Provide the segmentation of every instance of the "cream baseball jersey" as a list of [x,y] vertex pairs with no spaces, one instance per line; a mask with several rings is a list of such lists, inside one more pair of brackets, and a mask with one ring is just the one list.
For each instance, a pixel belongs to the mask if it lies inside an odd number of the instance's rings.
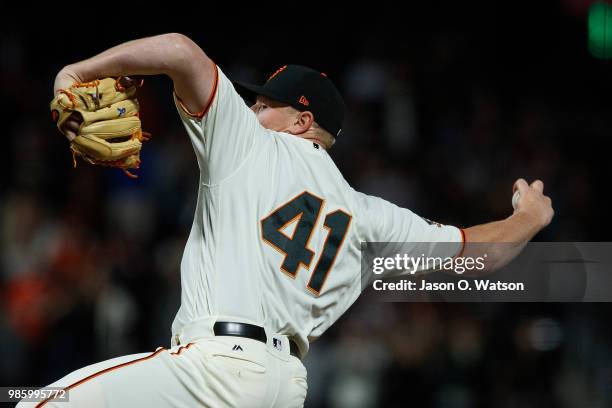
[[217,319],[241,321],[264,326],[294,339],[304,355],[308,349],[308,343],[318,337],[345,312],[361,293],[360,245],[364,241],[421,242],[462,242],[462,233],[457,227],[433,225],[410,211],[380,199],[357,192],[347,183],[326,151],[310,141],[290,134],[272,131],[263,127],[220,69],[216,68],[217,77],[211,98],[205,111],[198,115],[189,114],[176,96],[177,108],[194,148],[200,171],[199,189],[194,220],[181,263],[181,305],[172,326],[173,335],[179,337],[184,328],[203,319]]

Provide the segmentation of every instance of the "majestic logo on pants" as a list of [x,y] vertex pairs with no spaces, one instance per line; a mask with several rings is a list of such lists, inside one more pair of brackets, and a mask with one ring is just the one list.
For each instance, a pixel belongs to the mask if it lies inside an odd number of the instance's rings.
[[243,351],[242,347],[239,345],[234,345],[232,349],[234,351]]
[[273,338],[273,345],[277,350],[282,351],[282,342],[281,340],[277,338]]

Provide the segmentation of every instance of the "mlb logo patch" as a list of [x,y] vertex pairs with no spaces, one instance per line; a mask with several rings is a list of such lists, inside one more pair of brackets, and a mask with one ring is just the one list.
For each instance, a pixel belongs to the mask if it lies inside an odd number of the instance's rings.
[[282,341],[278,338],[273,338],[273,345],[277,350],[282,351]]

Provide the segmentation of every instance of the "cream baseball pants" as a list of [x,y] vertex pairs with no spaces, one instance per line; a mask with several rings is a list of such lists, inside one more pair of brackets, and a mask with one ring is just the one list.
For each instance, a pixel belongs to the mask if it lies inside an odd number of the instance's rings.
[[100,407],[237,407],[241,408],[256,407],[302,407],[307,393],[307,380],[306,369],[299,359],[289,354],[289,343],[280,350],[271,344],[243,337],[217,336],[196,339],[183,345],[176,345],[169,349],[159,347],[155,352],[122,356],[82,368],[49,385],[53,387],[65,387],[68,391],[68,402],[20,402],[17,407],[43,407],[47,408]]

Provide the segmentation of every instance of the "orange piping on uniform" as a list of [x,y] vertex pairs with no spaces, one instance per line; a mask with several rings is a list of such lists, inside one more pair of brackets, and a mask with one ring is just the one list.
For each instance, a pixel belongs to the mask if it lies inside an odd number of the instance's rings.
[[215,74],[215,78],[212,91],[206,104],[203,110],[199,112],[195,113],[190,112],[185,106],[182,101],[179,95],[174,90],[174,95],[175,95],[179,106],[186,114],[190,116],[198,119],[202,119],[211,107],[213,100],[216,95],[218,87],[218,82],[219,76],[218,69],[217,65],[213,63]]
[[[64,388],[65,391],[68,391],[73,388],[77,386],[102,374],[133,364],[150,359],[154,357],[167,349],[161,348],[148,356],[144,357],[131,361],[114,366],[108,368],[97,372],[78,381]],[[51,398],[47,398],[47,399],[38,404],[35,408],[39,408],[45,405]]]

